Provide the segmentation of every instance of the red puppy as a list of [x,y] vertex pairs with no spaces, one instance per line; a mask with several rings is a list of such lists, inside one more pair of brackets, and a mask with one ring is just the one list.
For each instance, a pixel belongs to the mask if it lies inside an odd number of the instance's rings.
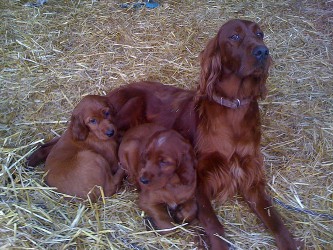
[[92,201],[96,201],[101,195],[102,188],[105,196],[110,196],[115,193],[124,176],[124,171],[118,167],[117,148],[117,143],[115,139],[116,130],[112,122],[111,111],[106,97],[94,95],[88,95],[83,98],[75,108],[72,114],[68,128],[61,137],[52,140],[46,148],[46,152],[40,149],[35,155],[30,156],[30,162],[37,163],[41,153],[47,155],[45,166],[46,175],[45,178],[47,184],[58,189],[57,191],[84,199],[89,196]]
[[260,151],[261,130],[258,100],[266,95],[266,81],[271,60],[268,49],[263,42],[264,35],[258,24],[243,20],[231,20],[222,26],[215,37],[208,43],[201,55],[201,67],[200,80],[197,92],[185,90],[157,83],[143,82],[127,85],[112,91],[108,95],[110,101],[117,111],[132,98],[140,98],[144,110],[142,114],[148,122],[153,122],[174,129],[190,140],[194,145],[198,155],[198,185],[197,189],[198,217],[209,237],[212,249],[228,249],[227,243],[221,240],[215,234],[224,235],[224,229],[215,214],[210,202],[211,199],[218,199],[223,202],[237,193],[241,195],[251,208],[274,235],[278,248],[292,250],[298,248],[296,243],[272,204],[271,199],[266,192],[266,182],[264,174],[263,157]]
[[[142,97],[134,97],[129,100],[125,103],[119,107],[118,112],[111,115],[114,117],[113,122],[117,128],[117,141],[119,142],[124,132],[131,127],[132,127],[145,122],[146,120],[143,114],[145,112],[145,108],[142,104]],[[46,159],[55,144],[59,141],[60,137],[56,137],[42,145],[32,154],[28,157],[26,162],[28,166],[34,167],[41,163],[45,162]],[[115,111],[111,103],[106,104],[113,109]]]
[[172,130],[167,130],[160,126],[153,124],[144,124],[133,128],[126,132],[120,145],[118,154],[121,165],[127,173],[131,182],[135,184],[140,191],[139,198],[139,207],[145,211],[152,219],[153,224],[159,229],[169,229],[173,227],[172,220],[167,211],[167,207],[175,212],[176,219],[190,221],[196,217],[197,207],[195,200],[196,176],[195,170],[196,162],[194,152],[191,145],[178,133]]

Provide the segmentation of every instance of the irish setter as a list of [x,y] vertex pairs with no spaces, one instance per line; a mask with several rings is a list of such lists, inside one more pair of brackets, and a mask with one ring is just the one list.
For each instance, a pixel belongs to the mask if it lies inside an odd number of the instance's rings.
[[[113,111],[112,117],[114,115],[113,124],[117,123],[116,124],[117,132],[118,136],[117,137],[118,145],[124,132],[131,127],[138,125],[145,122],[146,120],[143,115],[144,110],[144,106],[141,105],[142,102],[140,97],[134,97],[129,100],[123,105],[119,109],[115,115],[115,110],[111,104],[107,100],[107,104]],[[34,167],[46,161],[46,159],[55,144],[59,141],[60,137],[56,137],[51,140],[45,143],[40,145],[38,149],[26,159],[27,166]]]
[[228,198],[240,194],[265,225],[273,234],[279,249],[296,249],[298,244],[285,226],[272,204],[271,199],[265,190],[266,186],[263,163],[263,157],[260,150],[261,130],[258,99],[265,98],[267,90],[265,85],[271,60],[268,49],[263,41],[264,35],[258,24],[250,21],[240,20],[231,20],[222,26],[215,37],[210,40],[200,56],[201,64],[201,70],[198,88],[196,92],[173,87],[151,82],[142,82],[126,85],[112,91],[107,95],[111,104],[118,110],[133,98],[140,99],[142,114],[146,121],[156,123],[168,128],[173,128],[191,141],[195,147],[198,158],[198,182],[197,187],[198,217],[208,235],[212,249],[228,249],[228,244],[215,234],[224,236],[224,229],[214,212],[210,202],[211,199],[219,199],[222,203]]
[[45,167],[46,174],[45,178],[46,182],[49,186],[56,187],[59,192],[85,199],[89,196],[92,201],[96,201],[101,196],[102,188],[105,196],[110,196],[115,193],[124,176],[124,171],[118,165],[117,149],[118,145],[115,137],[116,133],[116,129],[112,122],[113,115],[109,105],[108,100],[105,96],[89,95],[83,98],[75,108],[72,114],[68,128],[60,138],[55,138],[43,146],[28,158],[28,165],[35,166],[46,158]]
[[174,227],[172,218],[167,213],[169,208],[177,221],[191,221],[196,217],[197,209],[197,205],[195,200],[196,178],[196,160],[194,151],[190,143],[185,140],[180,134],[173,130],[166,130],[164,127],[154,124],[147,123],[133,128],[126,132],[120,145],[118,154],[120,163],[128,175],[130,181],[135,184],[139,191],[139,207],[145,211],[152,220],[152,224],[159,229],[169,229]]

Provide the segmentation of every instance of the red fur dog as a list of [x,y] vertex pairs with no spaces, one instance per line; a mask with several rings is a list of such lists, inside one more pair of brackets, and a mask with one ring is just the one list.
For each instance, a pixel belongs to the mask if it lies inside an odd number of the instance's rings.
[[131,182],[135,184],[140,191],[139,198],[139,207],[145,211],[152,220],[152,223],[159,229],[169,229],[173,227],[172,220],[167,211],[167,207],[171,209],[175,214],[177,220],[183,220],[190,221],[196,217],[197,207],[195,199],[196,177],[195,169],[196,163],[194,152],[191,145],[178,133],[172,130],[167,130],[160,126],[153,124],[144,124],[133,128],[126,132],[120,145],[118,154],[121,165],[127,173]]
[[[112,115],[114,118],[113,123],[117,129],[117,139],[118,143],[124,132],[130,128],[145,122],[146,120],[143,114],[146,108],[142,105],[142,101],[141,97],[134,97],[129,100],[120,107],[119,108],[116,114],[114,112]],[[40,146],[33,154],[28,157],[26,162],[28,166],[34,167],[46,161],[46,159],[55,144],[59,141],[60,137],[56,137],[51,140]],[[108,101],[107,106],[111,107],[112,110],[115,111],[112,105]]]
[[173,128],[191,141],[195,147],[199,159],[197,172],[198,176],[196,197],[198,204],[198,217],[208,235],[212,249],[228,249],[228,244],[215,235],[224,236],[224,229],[214,212],[210,202],[211,199],[219,199],[222,203],[234,194],[239,193],[274,236],[279,249],[296,249],[300,244],[295,241],[272,204],[271,199],[266,192],[266,182],[264,174],[263,158],[260,150],[261,130],[258,100],[266,96],[266,81],[271,60],[268,49],[263,42],[263,33],[258,24],[248,21],[235,19],[228,22],[222,26],[215,37],[209,41],[200,57],[201,69],[198,90],[195,92],[151,82],[142,82],[127,85],[112,91],[108,95],[110,104],[119,110],[135,100],[138,104],[134,110],[123,114],[127,119],[123,126],[129,127],[133,124],[145,121],[157,123],[167,128]]
[[270,198],[266,191],[266,182],[264,174],[263,159],[260,149],[261,130],[258,100],[266,95],[266,81],[271,60],[268,49],[263,42],[264,35],[258,24],[243,20],[231,20],[222,26],[215,37],[208,43],[201,55],[201,70],[198,90],[195,92],[151,82],[142,82],[127,85],[112,91],[108,95],[110,101],[117,111],[132,98],[141,99],[141,106],[145,108],[142,114],[148,122],[153,122],[174,129],[193,142],[199,159],[197,172],[198,176],[197,196],[198,208],[198,217],[209,238],[212,249],[228,249],[228,244],[215,235],[224,236],[224,229],[214,212],[210,202],[211,199],[219,199],[222,203],[228,198],[240,194],[265,225],[274,235],[278,248],[292,250],[297,248],[297,244],[288,230],[284,225],[280,216],[273,206]]
[[36,151],[36,154],[32,154],[29,159],[30,165],[37,164],[40,160],[40,155],[46,156],[45,170],[46,174],[45,180],[49,186],[56,187],[59,192],[85,199],[88,195],[93,202],[101,196],[101,190],[102,188],[105,196],[110,196],[115,193],[124,176],[124,171],[118,167],[117,147],[117,143],[115,139],[116,129],[112,122],[112,114],[106,97],[94,95],[88,95],[83,98],[75,108],[72,114],[68,128],[61,137],[53,140],[43,148]]

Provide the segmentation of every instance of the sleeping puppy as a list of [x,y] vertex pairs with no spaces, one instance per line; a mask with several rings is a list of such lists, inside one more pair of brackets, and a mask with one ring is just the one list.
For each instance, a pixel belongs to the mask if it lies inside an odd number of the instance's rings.
[[124,176],[124,171],[118,167],[117,148],[117,143],[115,139],[116,129],[113,124],[111,110],[108,104],[106,96],[88,95],[83,98],[75,108],[72,114],[68,128],[60,138],[55,140],[47,155],[45,166],[46,175],[45,178],[46,182],[49,186],[56,187],[59,192],[85,199],[89,197],[91,201],[96,201],[102,194],[101,188],[106,196],[110,196],[115,193]]
[[180,134],[173,130],[168,130],[158,125],[152,124],[145,124],[132,128],[126,132],[120,145],[118,153],[120,163],[128,175],[129,180],[139,189],[139,207],[145,211],[152,220],[152,224],[159,229],[169,229],[174,227],[173,220],[169,215],[167,209],[169,208],[174,215],[176,221],[191,221],[196,217],[197,207],[196,202],[194,197],[196,184],[196,161],[194,151],[192,147]]

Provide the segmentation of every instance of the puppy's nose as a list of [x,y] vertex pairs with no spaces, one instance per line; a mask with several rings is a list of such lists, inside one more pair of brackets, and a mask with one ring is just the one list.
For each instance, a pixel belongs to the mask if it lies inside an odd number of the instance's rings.
[[143,177],[140,177],[140,182],[144,184],[148,184],[150,182],[147,178]]
[[269,54],[269,50],[266,46],[262,45],[258,45],[260,46],[255,47],[252,52],[252,53],[256,58],[258,61],[262,61],[266,59],[267,59],[267,58]]
[[110,129],[106,131],[106,135],[109,137],[112,137],[115,133],[114,129]]

